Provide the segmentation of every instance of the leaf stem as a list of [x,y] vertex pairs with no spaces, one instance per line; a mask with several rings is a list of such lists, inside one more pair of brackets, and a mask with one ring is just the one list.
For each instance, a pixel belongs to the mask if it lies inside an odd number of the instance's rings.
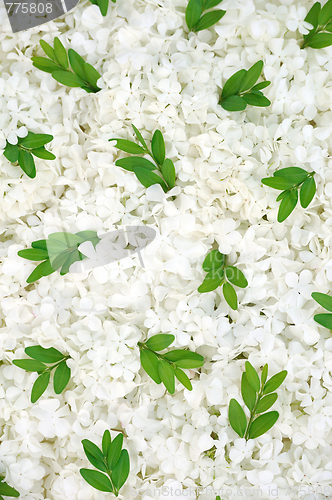
[[250,417],[247,426],[244,436],[247,442],[248,440],[248,436],[250,427],[255,416],[255,411],[258,404],[263,394],[263,390],[264,386],[262,385],[255,404],[253,408],[250,412]]
[[42,372],[41,373],[51,372],[52,370],[64,361],[72,357],[68,355],[66,356],[64,356],[63,359],[62,359],[56,363],[51,366],[47,367],[47,369],[46,369]]

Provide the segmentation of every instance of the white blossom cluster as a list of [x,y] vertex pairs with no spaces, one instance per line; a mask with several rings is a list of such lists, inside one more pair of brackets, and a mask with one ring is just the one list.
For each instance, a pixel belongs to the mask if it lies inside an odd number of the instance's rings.
[[[29,131],[54,135],[54,140],[48,147],[58,158],[54,161],[36,160],[37,177],[30,179],[0,155],[0,353],[0,472],[6,473],[6,481],[20,492],[22,500],[106,500],[112,495],[96,491],[81,478],[79,468],[89,466],[80,441],[90,439],[100,447],[104,429],[111,429],[112,437],[123,431],[131,463],[130,477],[120,492],[119,499],[215,499],[205,488],[224,489],[221,499],[239,498],[240,491],[254,491],[252,498],[323,500],[332,496],[332,343],[330,331],[314,322],[313,315],[323,311],[311,297],[313,291],[329,293],[332,279],[332,135],[332,48],[300,50],[300,40],[310,25],[303,20],[312,3],[308,0],[224,0],[220,7],[227,13],[215,27],[189,35],[185,22],[186,0],[117,0],[104,19],[96,6],[86,0],[58,20],[13,35],[3,5],[0,10],[0,147]],[[133,223],[144,223],[157,230],[157,237],[143,252],[144,268],[136,255],[83,273],[53,274],[27,286],[26,279],[36,264],[16,256],[18,251],[56,231],[96,230],[102,232]],[[242,404],[240,381],[246,357],[258,371],[268,362],[270,376],[284,369],[289,372],[273,408],[281,414],[271,431],[254,440],[239,439],[228,423],[228,403],[233,396]],[[113,137],[133,139],[132,122],[149,142],[155,129],[163,131],[168,156],[175,162],[177,185],[166,195],[158,185],[145,189],[133,174],[115,166],[116,159],[125,156],[108,140]],[[190,392],[178,383],[174,396],[152,381],[140,367],[138,342],[160,332],[175,334],[174,348],[188,347],[206,357],[203,369],[188,372],[194,389]],[[38,42],[42,38],[52,45],[56,35],[67,48],[72,47],[101,73],[100,92],[91,95],[79,88],[69,89],[32,66],[31,55],[45,56]],[[51,385],[37,403],[30,403],[31,387],[37,375],[12,365],[11,360],[25,357],[24,347],[37,344],[69,354],[72,377],[66,390],[56,397]],[[261,179],[288,165],[316,171],[317,196],[305,211],[299,205],[283,224],[277,223],[276,191],[261,184]],[[263,76],[272,83],[263,92],[273,103],[267,108],[248,107],[244,112],[230,113],[217,104],[223,84],[237,70],[250,67],[260,59],[264,62]],[[237,290],[239,309],[233,312],[224,300],[221,289],[201,295],[197,290],[205,275],[201,264],[214,243],[245,273],[249,287]]]

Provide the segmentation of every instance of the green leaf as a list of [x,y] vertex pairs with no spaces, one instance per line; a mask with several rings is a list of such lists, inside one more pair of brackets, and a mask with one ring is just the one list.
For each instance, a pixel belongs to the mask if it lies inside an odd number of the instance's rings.
[[107,461],[108,467],[111,471],[114,468],[118,461],[120,457],[123,443],[123,433],[119,433],[111,443],[107,454]]
[[247,104],[243,98],[239,96],[235,95],[232,95],[219,102],[224,109],[228,111],[242,111],[246,108]]
[[242,92],[249,90],[256,82],[261,74],[263,67],[263,61],[258,61],[248,70],[247,71],[243,78],[241,86],[239,91]]
[[141,167],[151,171],[157,169],[157,168],[152,162],[145,158],[134,156],[130,157],[124,158],[117,160],[116,159],[115,165],[125,169],[125,170],[129,171],[134,172],[134,167]]
[[242,97],[245,102],[250,105],[261,107],[266,107],[271,105],[271,104],[270,100],[265,97],[261,92],[257,91],[253,91],[245,94]]
[[175,186],[175,181],[176,177],[175,168],[173,163],[171,159],[166,159],[163,163],[161,168],[161,172],[166,182],[171,189]]
[[113,138],[108,140],[111,141],[116,140],[117,142],[115,146],[116,147],[122,151],[133,154],[145,154],[146,152],[142,147],[135,143],[131,141],[123,139],[122,139]]
[[286,191],[282,191],[278,196],[276,199],[277,202],[281,201],[288,193],[288,190],[284,190]]
[[240,90],[242,83],[243,79],[247,72],[245,69],[241,69],[235,73],[226,81],[222,91],[221,98],[221,99],[225,99],[230,96],[237,94]]
[[25,348],[25,353],[30,357],[38,361],[45,363],[55,363],[63,359],[64,355],[56,349],[52,347],[50,348],[44,348],[38,345],[32,346]]
[[56,59],[56,60],[59,64],[61,66],[65,69],[69,69],[69,63],[67,53],[65,48],[58,37],[54,37],[54,51]]
[[219,21],[226,13],[226,11],[220,10],[215,10],[205,14],[199,19],[198,23],[194,26],[193,31],[198,32],[202,30],[207,29],[219,22]]
[[87,452],[91,455],[96,459],[100,460],[102,463],[104,460],[104,456],[102,452],[94,443],[87,439],[85,439],[81,441],[83,442],[82,443],[85,454]]
[[45,391],[49,383],[50,379],[50,372],[48,371],[46,372],[41,374],[36,380],[33,385],[31,393],[31,402],[34,403],[40,398]]
[[246,429],[247,425],[247,420],[244,411],[238,402],[234,398],[230,400],[229,409],[229,413],[228,415],[230,424],[234,431],[243,439]]
[[136,127],[132,124],[132,127],[134,131],[137,138],[142,145],[145,149],[147,152],[148,150],[148,148],[146,143],[143,137]]
[[269,81],[264,81],[257,84],[252,87],[251,91],[258,91],[263,89],[270,85],[272,83]]
[[97,4],[99,7],[101,13],[104,18],[107,14],[108,7],[109,3],[109,0],[97,0]]
[[262,413],[266,411],[274,404],[278,397],[277,393],[273,393],[263,397],[258,403],[256,407],[255,412],[257,414]]
[[160,351],[166,348],[175,341],[175,336],[171,334],[158,334],[149,338],[145,343],[146,346],[153,351]]
[[31,283],[43,277],[53,273],[55,271],[52,267],[49,259],[48,259],[38,265],[32,272],[27,279],[27,283]]
[[70,48],[68,51],[68,55],[70,64],[72,69],[77,76],[82,79],[82,82],[86,77],[86,75],[84,69],[85,60],[74,50]]
[[34,248],[42,249],[47,251],[47,240],[43,239],[45,240],[38,240],[34,242],[31,243],[31,246]]
[[86,439],[82,441],[82,443],[85,454],[90,463],[95,467],[103,472],[107,472],[107,468],[105,463],[103,454],[95,444],[90,441]]
[[10,144],[7,140],[6,146],[3,153],[4,155],[7,159],[9,161],[12,163],[16,163],[18,161],[19,151],[18,145],[14,145]]
[[278,420],[279,414],[277,411],[272,411],[259,416],[252,422],[252,423],[249,429],[249,439],[253,439],[259,437],[270,429],[276,422]]
[[23,138],[19,139],[19,146],[23,146],[24,148],[31,149],[39,148],[50,142],[54,139],[53,135],[47,134],[40,134],[29,132],[28,132],[27,136]]
[[108,451],[112,440],[111,439],[110,431],[109,430],[105,430],[102,440],[102,449],[103,453],[107,458]]
[[324,313],[325,314],[318,314],[314,316],[314,320],[321,325],[331,330],[332,330],[332,314],[328,314]]
[[329,24],[325,26],[324,30],[327,31],[332,32],[332,22],[330,23]]
[[332,297],[327,294],[325,294],[318,292],[313,292],[311,295],[311,296],[316,302],[327,310],[331,312],[332,312]]
[[141,349],[140,354],[140,358],[141,364],[146,373],[150,376],[155,383],[160,384],[161,382],[158,369],[159,362],[159,358],[152,352],[146,349]]
[[39,361],[31,359],[16,359],[18,360],[13,360],[13,364],[18,367],[27,371],[40,373],[47,369],[47,366],[43,363]]
[[62,70],[64,71],[56,71],[52,72],[52,76],[54,79],[60,83],[69,87],[81,87],[85,85],[84,81],[79,77],[75,74],[70,72],[71,71],[66,71]]
[[46,160],[52,160],[56,159],[56,156],[52,153],[48,151],[43,147],[39,148],[30,150],[32,154],[39,158]]
[[162,134],[160,130],[156,130],[153,135],[151,143],[151,148],[153,156],[159,166],[161,166],[163,163],[165,159],[165,145],[164,140]]
[[255,369],[248,360],[247,362],[246,360],[245,365],[246,374],[248,382],[254,390],[257,394],[260,390],[260,380],[258,375]]
[[294,209],[297,203],[298,199],[298,191],[296,190],[291,190],[285,196],[281,202],[279,208],[278,215],[277,219],[279,223],[283,222],[291,213]]
[[28,260],[37,261],[44,260],[48,258],[48,252],[42,249],[30,248],[31,249],[26,249],[18,251],[17,255]]
[[251,386],[248,381],[245,371],[242,375],[241,382],[241,392],[243,400],[245,404],[249,409],[251,411],[252,411],[255,405],[257,396],[255,391]]
[[65,388],[70,380],[71,372],[70,368],[67,366],[66,361],[61,362],[55,370],[53,383],[54,385],[54,390],[56,394],[61,394],[61,393]]
[[111,484],[110,480],[106,475],[101,472],[95,470],[85,469],[84,468],[79,470],[84,480],[89,484],[96,489],[100,491],[107,492],[113,492],[112,484]]
[[268,373],[268,364],[266,363],[263,367],[261,375],[261,384],[264,385],[266,381]]
[[302,182],[306,179],[308,175],[307,171],[301,168],[297,167],[288,167],[275,171],[273,175],[276,177],[280,178],[281,177],[286,179],[294,184],[298,184]]
[[244,288],[248,286],[248,284],[247,280],[242,271],[233,266],[227,266],[226,271],[226,276],[229,281],[233,284],[239,287]]
[[208,253],[203,262],[202,267],[204,271],[208,272],[214,269],[214,268],[218,268],[224,265],[225,261],[225,255],[219,252],[219,250],[213,250]]
[[313,177],[309,177],[309,178],[305,180],[301,187],[300,192],[300,203],[303,208],[305,208],[309,205],[313,198],[315,194],[316,190],[316,186],[315,181]]
[[[69,249],[67,245],[59,235],[59,238],[51,238],[49,237],[47,241],[47,249],[49,254],[52,255],[58,254],[64,252],[64,251]],[[56,234],[58,233],[53,233]]]
[[47,58],[43,57],[33,56],[31,59],[33,63],[33,66],[42,71],[49,73],[54,73],[52,72],[57,71],[60,69],[59,65]]
[[134,167],[134,172],[136,176],[141,183],[144,187],[149,187],[156,184],[160,184],[165,192],[167,192],[168,188],[162,178],[153,172],[150,171],[145,168],[139,167]]
[[16,498],[20,496],[20,493],[16,490],[3,481],[1,481],[0,484],[0,494],[5,496],[16,497]]
[[39,42],[42,48],[48,57],[55,62],[56,62],[56,58],[54,49],[45,41],[44,40],[40,40]]
[[174,372],[175,376],[178,380],[184,387],[190,391],[192,390],[192,385],[188,376],[178,367],[174,369]]
[[313,28],[316,29],[318,25],[318,17],[321,9],[321,5],[320,2],[316,2],[311,8],[308,13],[304,20],[307,22],[308,22],[313,25]]
[[102,90],[97,86],[97,82],[101,77],[101,76],[97,70],[91,65],[85,61],[84,66],[84,71],[86,76],[85,78],[91,86],[93,86],[97,91]]
[[230,307],[234,310],[236,310],[238,306],[236,293],[233,287],[227,282],[223,284],[223,294],[226,301]]
[[[97,237],[97,233],[96,231],[84,230],[86,231],[82,231],[75,233],[75,235],[80,237],[86,241],[92,241],[96,238],[97,238],[99,242],[101,240]],[[54,232],[53,234],[55,234]],[[69,234],[71,234],[70,232]]]
[[318,25],[322,26],[326,24],[331,19],[332,15],[332,0],[328,0],[325,4],[321,9],[318,16]]
[[[73,246],[80,245],[85,239],[77,234],[73,234],[68,232],[55,232],[57,233],[52,233],[48,236],[49,240],[52,240],[52,243],[48,242],[51,246],[54,251],[55,248],[59,248],[59,252],[64,250],[64,246],[68,248]],[[53,244],[54,246],[53,240],[59,243],[58,247],[54,247]]]
[[130,468],[130,464],[128,451],[124,448],[121,452],[120,458],[112,471],[111,477],[114,485],[117,490],[121,488],[127,479],[129,474]]
[[26,174],[27,176],[31,178],[35,178],[36,174],[36,172],[35,165],[33,157],[30,152],[21,149],[19,150],[18,161],[21,168]]
[[168,362],[163,359],[159,360],[158,370],[160,378],[163,383],[170,394],[174,394],[175,390],[175,377],[174,370],[170,365]]
[[201,17],[203,4],[202,0],[189,0],[186,10],[185,16],[187,25],[190,31],[191,30],[192,30],[195,25],[196,25],[200,18]]
[[224,272],[223,268],[216,268],[210,271],[209,271],[204,280],[202,284],[197,289],[199,293],[206,293],[214,290],[220,286],[223,282],[224,278]]
[[287,371],[283,370],[272,377],[265,383],[263,391],[264,394],[268,394],[276,390],[282,383],[285,379],[287,375]]
[[324,48],[329,46],[332,45],[332,33],[317,33],[308,41],[307,46],[316,49]]
[[203,11],[210,9],[218,5],[223,1],[221,0],[204,0],[203,7]]
[[175,363],[179,368],[190,369],[197,368],[203,366],[204,362],[204,358],[200,354],[186,350],[178,349],[167,352],[163,356],[164,358]]
[[79,255],[83,255],[77,250],[73,250],[69,255],[67,259],[61,268],[60,275],[64,275],[68,273],[70,267],[74,262],[82,260]]

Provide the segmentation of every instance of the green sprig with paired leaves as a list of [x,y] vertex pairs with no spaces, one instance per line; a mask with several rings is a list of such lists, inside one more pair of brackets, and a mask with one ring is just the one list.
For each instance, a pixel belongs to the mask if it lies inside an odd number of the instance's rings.
[[[83,59],[76,51],[70,48],[68,53],[58,37],[54,38],[54,49],[44,40],[40,40],[40,44],[48,58],[36,56],[32,56],[33,66],[40,70],[51,74],[54,79],[60,83],[69,87],[79,87],[90,93],[95,93],[101,90],[97,85],[97,81],[101,76],[97,70]],[[69,66],[71,66],[71,71]]]
[[23,258],[33,261],[42,261],[32,272],[27,279],[27,283],[31,283],[36,281],[42,277],[49,275],[61,268],[60,275],[64,275],[68,273],[70,267],[74,262],[83,260],[87,257],[78,250],[79,245],[86,241],[91,241],[95,248],[100,239],[95,231],[82,231],[74,234],[67,232],[60,232],[49,234],[48,239],[38,240],[31,244],[32,248],[18,251],[18,255]]
[[332,45],[332,0],[329,0],[322,8],[320,2],[316,2],[311,8],[305,18],[306,22],[310,23],[313,27],[307,35],[303,35],[303,42],[300,48],[310,47],[316,49],[327,47]]
[[245,412],[236,399],[232,398],[229,407],[229,421],[232,428],[241,438],[250,439],[257,438],[272,428],[279,417],[279,413],[275,411],[266,412],[275,402],[278,396],[274,391],[282,384],[287,375],[287,370],[281,371],[267,380],[268,368],[266,363],[263,368],[260,379],[255,369],[248,360],[245,363],[245,372],[243,372],[241,382],[241,393],[245,404],[251,413],[248,422]]
[[263,184],[282,191],[276,199],[277,202],[281,200],[277,218],[278,222],[282,222],[290,215],[297,205],[298,199],[298,190],[300,187],[300,203],[303,208],[307,208],[314,196],[316,191],[316,186],[314,178],[315,172],[308,172],[301,168],[297,167],[289,167],[275,171],[273,177],[265,178],[261,180]]
[[212,250],[206,257],[202,265],[203,270],[208,273],[203,282],[198,288],[199,293],[204,293],[212,291],[222,285],[223,287],[223,294],[226,301],[230,307],[235,311],[238,307],[237,295],[234,288],[230,283],[241,288],[244,288],[248,286],[247,280],[242,271],[235,267],[227,264],[227,255],[221,253],[217,250]]
[[183,349],[175,349],[163,354],[159,352],[165,349],[174,342],[175,338],[173,334],[158,334],[151,337],[145,342],[139,342],[138,345],[140,349],[140,359],[142,367],[155,383],[159,384],[163,383],[170,394],[174,394],[175,390],[175,377],[187,390],[192,390],[192,385],[189,378],[182,369],[193,369],[203,366],[204,362],[204,358],[200,354]]
[[209,28],[215,24],[225,15],[226,11],[225,11],[219,9],[211,10],[222,2],[222,0],[189,0],[186,10],[186,14],[185,14],[187,26],[188,26],[189,30],[196,32]]
[[166,158],[165,144],[164,139],[160,130],[156,130],[153,135],[151,143],[151,151],[148,147],[141,134],[136,127],[132,125],[135,134],[141,145],[129,140],[118,138],[109,139],[109,141],[117,140],[116,147],[124,152],[136,155],[148,154],[154,163],[143,157],[137,156],[133,156],[117,160],[114,164],[128,171],[133,172],[144,187],[149,187],[156,184],[160,184],[165,193],[175,186],[176,175],[174,165],[171,159]]
[[6,141],[6,146],[3,153],[7,160],[14,164],[18,163],[21,168],[26,175],[31,178],[36,178],[36,169],[33,155],[44,160],[55,160],[55,155],[45,149],[45,145],[53,140],[53,136],[49,134],[37,134],[30,132],[28,132],[27,136],[23,138],[18,138],[18,143],[14,145]]
[[4,480],[4,479],[5,478],[0,476],[0,500],[4,500],[3,496],[9,497],[13,497],[18,498],[20,495],[20,493],[16,490],[8,485]]
[[102,442],[102,449],[99,449],[94,443],[85,438],[82,442],[85,454],[90,463],[99,470],[94,470],[82,468],[80,472],[85,481],[94,488],[100,491],[112,493],[117,497],[121,488],[127,479],[130,471],[130,463],[128,451],[122,448],[123,442],[123,434],[119,434],[112,440],[109,430],[106,430],[103,435]]
[[[318,292],[313,292],[311,295],[314,300],[328,311],[332,312],[332,297],[327,294],[325,294]],[[314,316],[314,320],[321,325],[331,330],[332,330],[332,314],[326,313],[320,313],[322,314],[317,314]]]
[[37,372],[39,375],[33,385],[31,395],[31,402],[34,403],[40,398],[45,391],[50,381],[51,372],[55,369],[53,380],[54,393],[58,394],[62,393],[70,380],[71,372],[70,368],[67,365],[65,361],[71,357],[63,354],[55,348],[44,348],[38,345],[25,348],[25,352],[31,359],[21,359],[13,360],[13,365],[30,372]]
[[[109,0],[90,0],[91,3],[97,5],[99,8],[102,15],[103,16],[105,17],[107,14],[108,9],[109,5]],[[116,0],[112,0],[113,3],[116,3]]]
[[258,60],[249,70],[241,69],[231,76],[226,82],[223,88],[219,103],[226,111],[242,111],[249,105],[261,107],[267,107],[272,103],[260,91],[270,85],[271,81],[264,81],[256,84],[257,81],[261,74],[263,67],[263,62]]

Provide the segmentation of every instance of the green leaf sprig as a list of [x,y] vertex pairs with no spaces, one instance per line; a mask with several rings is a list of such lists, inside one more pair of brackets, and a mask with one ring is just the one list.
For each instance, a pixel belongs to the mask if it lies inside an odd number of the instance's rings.
[[332,0],[329,0],[322,8],[320,2],[316,2],[311,8],[306,16],[305,21],[313,25],[313,27],[307,35],[303,35],[303,42],[300,49],[304,49],[306,46],[316,49],[327,47],[332,45]]
[[[176,175],[173,161],[166,157],[165,146],[164,139],[160,130],[156,130],[153,135],[151,143],[151,152],[141,134],[136,127],[132,125],[135,134],[141,145],[136,144],[135,142],[119,138],[113,138],[108,141],[117,140],[116,147],[122,151],[136,155],[148,154],[155,163],[154,164],[148,159],[138,156],[133,156],[117,160],[114,164],[121,167],[126,170],[134,173],[143,186],[148,187],[159,183],[166,193],[175,186]],[[157,170],[158,174],[152,172]]]
[[272,377],[267,381],[268,367],[267,363],[263,367],[260,380],[256,371],[249,361],[245,361],[245,372],[243,372],[241,382],[241,393],[245,404],[251,413],[248,422],[244,411],[238,402],[234,398],[230,400],[229,411],[229,421],[232,428],[241,438],[252,439],[259,437],[270,429],[278,419],[279,415],[277,411],[266,412],[275,402],[278,396],[274,391],[282,384],[287,375],[287,371],[283,370]]
[[128,451],[122,448],[123,442],[123,434],[118,434],[112,442],[109,430],[106,430],[103,435],[102,442],[102,449],[100,449],[92,442],[86,439],[82,441],[83,448],[87,458],[92,465],[98,469],[98,471],[84,468],[80,469],[81,475],[91,486],[100,491],[112,493],[117,497],[121,488],[127,479],[130,471],[130,463]]
[[18,491],[11,487],[5,482],[3,477],[0,477],[0,500],[4,500],[3,496],[10,497],[14,497],[18,498],[20,495],[20,493]]
[[142,367],[155,383],[159,384],[162,382],[170,394],[174,394],[175,390],[175,377],[187,390],[192,390],[192,386],[188,377],[182,369],[191,369],[203,366],[205,358],[197,353],[182,349],[178,349],[172,350],[164,354],[158,352],[165,349],[174,342],[175,338],[173,334],[158,334],[149,338],[145,343],[139,342],[138,345],[140,349],[140,359]]
[[221,253],[217,250],[212,250],[206,257],[202,265],[203,270],[208,273],[205,278],[202,284],[198,287],[198,291],[201,293],[211,292],[223,284],[223,294],[226,301],[230,307],[235,311],[238,307],[237,295],[234,288],[230,283],[239,287],[244,288],[248,286],[247,280],[242,272],[237,268],[233,266],[227,265],[227,255]]
[[41,278],[49,275],[61,268],[60,274],[64,275],[69,272],[69,268],[74,262],[83,260],[87,257],[78,250],[79,245],[86,241],[91,241],[95,247],[100,240],[95,231],[82,231],[75,234],[64,232],[51,233],[46,241],[45,239],[36,241],[31,244],[32,248],[18,251],[18,255],[23,258],[33,261],[42,261],[32,272],[27,279],[27,283],[31,283]]
[[31,178],[36,178],[36,171],[34,159],[32,155],[45,160],[53,160],[57,157],[45,149],[44,145],[52,141],[54,137],[48,134],[37,134],[30,132],[28,132],[27,136],[23,138],[18,138],[18,143],[14,145],[6,141],[6,146],[3,153],[7,160],[14,164],[18,162],[19,165],[26,175]]
[[[312,297],[316,302],[327,310],[331,312],[332,312],[332,297],[327,294],[325,294],[318,292],[313,292],[311,295]],[[323,313],[321,314],[317,314],[314,316],[314,320],[321,325],[331,330],[332,330],[332,314],[327,313]]]
[[271,81],[264,81],[257,84],[256,83],[263,69],[263,62],[258,60],[249,70],[241,69],[231,76],[226,82],[223,88],[219,103],[226,111],[242,111],[246,108],[248,104],[253,106],[266,107],[272,103],[260,91],[270,85]]
[[[97,5],[99,8],[102,15],[103,16],[105,17],[107,14],[109,4],[109,0],[90,0],[91,3]],[[116,0],[112,0],[113,3],[116,3]]]
[[[221,9],[209,10],[220,4],[223,0],[189,0],[186,10],[186,14],[185,14],[187,26],[188,26],[189,30],[196,32],[209,28],[215,24],[225,15],[226,11],[220,10]],[[204,14],[202,13],[208,10],[210,11]]]
[[316,186],[314,178],[315,172],[308,172],[301,168],[297,167],[288,167],[274,172],[273,177],[261,179],[261,182],[265,185],[282,191],[277,198],[276,201],[281,201],[277,218],[278,222],[282,222],[291,214],[298,202],[298,190],[300,187],[300,203],[303,208],[306,208],[312,200],[316,191]]
[[[48,58],[36,56],[32,56],[33,66],[40,70],[51,74],[54,79],[60,83],[69,87],[79,87],[90,93],[95,93],[101,90],[97,85],[97,81],[101,76],[97,70],[83,59],[76,51],[70,48],[67,53],[65,48],[57,36],[54,40],[54,49],[44,40],[40,40],[40,44]],[[69,63],[71,67],[73,71],[70,70]]]
[[[65,389],[70,379],[71,371],[65,361],[71,357],[63,354],[55,348],[44,348],[38,345],[25,348],[25,352],[31,359],[21,359],[13,360],[13,364],[29,372],[37,372],[39,375],[33,385],[31,395],[31,402],[34,403],[40,398],[45,391],[49,383],[51,372],[55,369],[53,380],[54,393],[59,394]],[[50,364],[52,366],[46,366]]]

